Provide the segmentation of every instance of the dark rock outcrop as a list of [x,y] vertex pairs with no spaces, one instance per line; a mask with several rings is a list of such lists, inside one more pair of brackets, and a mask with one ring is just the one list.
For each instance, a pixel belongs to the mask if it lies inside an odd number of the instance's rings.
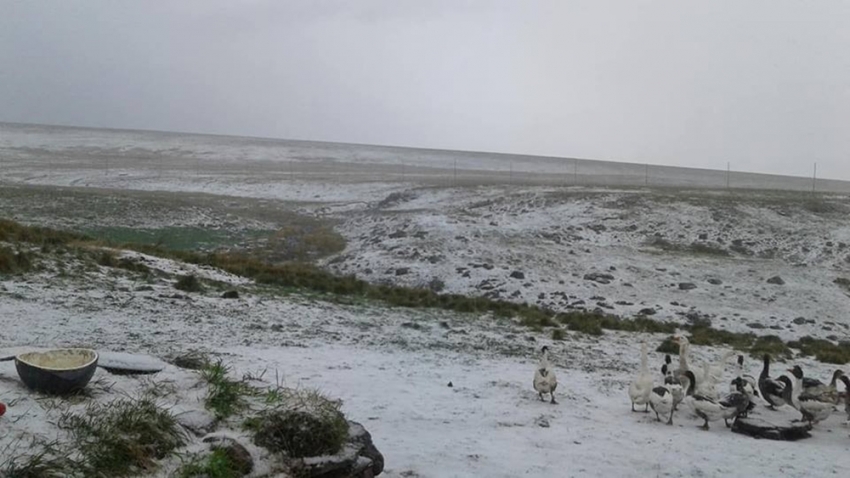
[[354,422],[349,422],[349,436],[343,448],[337,454],[304,458],[298,461],[293,467],[305,476],[313,478],[372,478],[381,474],[384,468],[384,457],[372,442],[371,435],[361,424]]
[[748,417],[746,418],[736,418],[732,426],[732,431],[738,433],[748,435],[757,438],[762,438],[774,440],[793,441],[810,437],[809,431],[813,428],[810,424],[802,422],[777,421],[756,417]]

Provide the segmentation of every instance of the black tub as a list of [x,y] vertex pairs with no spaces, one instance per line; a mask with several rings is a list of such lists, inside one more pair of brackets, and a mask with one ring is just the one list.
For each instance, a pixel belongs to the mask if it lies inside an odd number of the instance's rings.
[[98,355],[94,350],[74,348],[56,349],[41,352],[31,352],[18,355],[15,359],[16,368],[20,378],[27,387],[35,391],[55,395],[65,395],[83,389],[90,381],[97,367]]

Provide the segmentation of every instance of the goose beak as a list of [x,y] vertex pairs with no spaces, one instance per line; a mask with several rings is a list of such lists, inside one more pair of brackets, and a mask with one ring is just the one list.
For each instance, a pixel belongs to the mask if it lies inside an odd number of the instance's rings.
[[785,370],[793,374],[794,370],[795,369],[787,369]]

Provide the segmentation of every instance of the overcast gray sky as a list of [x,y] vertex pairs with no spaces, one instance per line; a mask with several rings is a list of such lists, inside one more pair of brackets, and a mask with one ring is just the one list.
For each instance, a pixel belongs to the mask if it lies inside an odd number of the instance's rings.
[[850,2],[843,0],[655,0],[542,0],[538,1],[460,0],[324,0],[30,1],[0,0],[0,121],[167,130],[593,158],[724,169],[729,160],[734,169],[809,176],[816,160],[820,176],[850,180]]

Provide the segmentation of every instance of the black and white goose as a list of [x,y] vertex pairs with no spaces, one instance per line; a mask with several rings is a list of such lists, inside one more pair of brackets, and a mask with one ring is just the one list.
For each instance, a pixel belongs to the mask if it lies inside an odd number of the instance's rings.
[[554,396],[554,392],[557,387],[557,378],[549,362],[548,353],[548,347],[544,346],[541,350],[542,355],[534,375],[533,384],[534,389],[538,392],[541,401],[545,401],[543,395],[548,393],[550,396],[550,403],[557,404]]
[[784,398],[796,409],[801,412],[803,419],[811,424],[815,424],[828,418],[834,410],[834,402],[820,396],[809,394],[803,390],[803,382],[804,376],[801,367],[797,366],[788,370],[794,377],[793,383],[789,378],[784,376],[779,378],[786,384],[786,389],[784,392]]
[[784,392],[786,385],[784,382],[770,377],[770,356],[766,354],[763,356],[764,365],[759,377],[758,386],[761,396],[768,404],[768,408],[772,410],[787,403],[784,397]]
[[653,388],[650,394],[649,400],[649,404],[653,411],[656,413],[657,421],[661,421],[660,415],[668,416],[667,425],[672,425],[673,423],[672,419],[673,415],[674,399],[672,391],[668,385],[664,384]]
[[[803,377],[803,388],[801,393],[803,394],[815,396],[831,401],[835,404],[837,404],[839,400],[837,388],[837,382],[845,373],[839,369],[834,371],[831,380],[829,384],[825,384],[819,380],[808,377]],[[801,368],[798,366],[794,366],[795,370]],[[802,374],[802,369],[800,369],[798,373]]]
[[[674,376],[674,375],[669,361],[662,366],[662,373],[664,377],[663,383],[669,388],[673,396],[673,409],[674,413],[678,409],[678,405],[683,401],[685,395],[683,387],[680,379]],[[669,359],[669,354],[665,357]]]
[[723,419],[727,427],[730,427],[728,420],[734,418],[745,412],[749,404],[749,400],[746,394],[739,390],[719,400],[695,392],[697,386],[696,379],[692,371],[686,371],[685,375],[688,381],[687,398],[696,415],[705,420],[701,428],[705,430],[709,430],[709,422]]
[[759,396],[757,389],[757,383],[754,377],[743,373],[743,369],[744,355],[738,355],[737,364],[737,369],[736,378],[730,382],[730,393],[741,391],[746,394],[750,402],[747,409],[741,416],[745,416],[756,407],[754,398]]

